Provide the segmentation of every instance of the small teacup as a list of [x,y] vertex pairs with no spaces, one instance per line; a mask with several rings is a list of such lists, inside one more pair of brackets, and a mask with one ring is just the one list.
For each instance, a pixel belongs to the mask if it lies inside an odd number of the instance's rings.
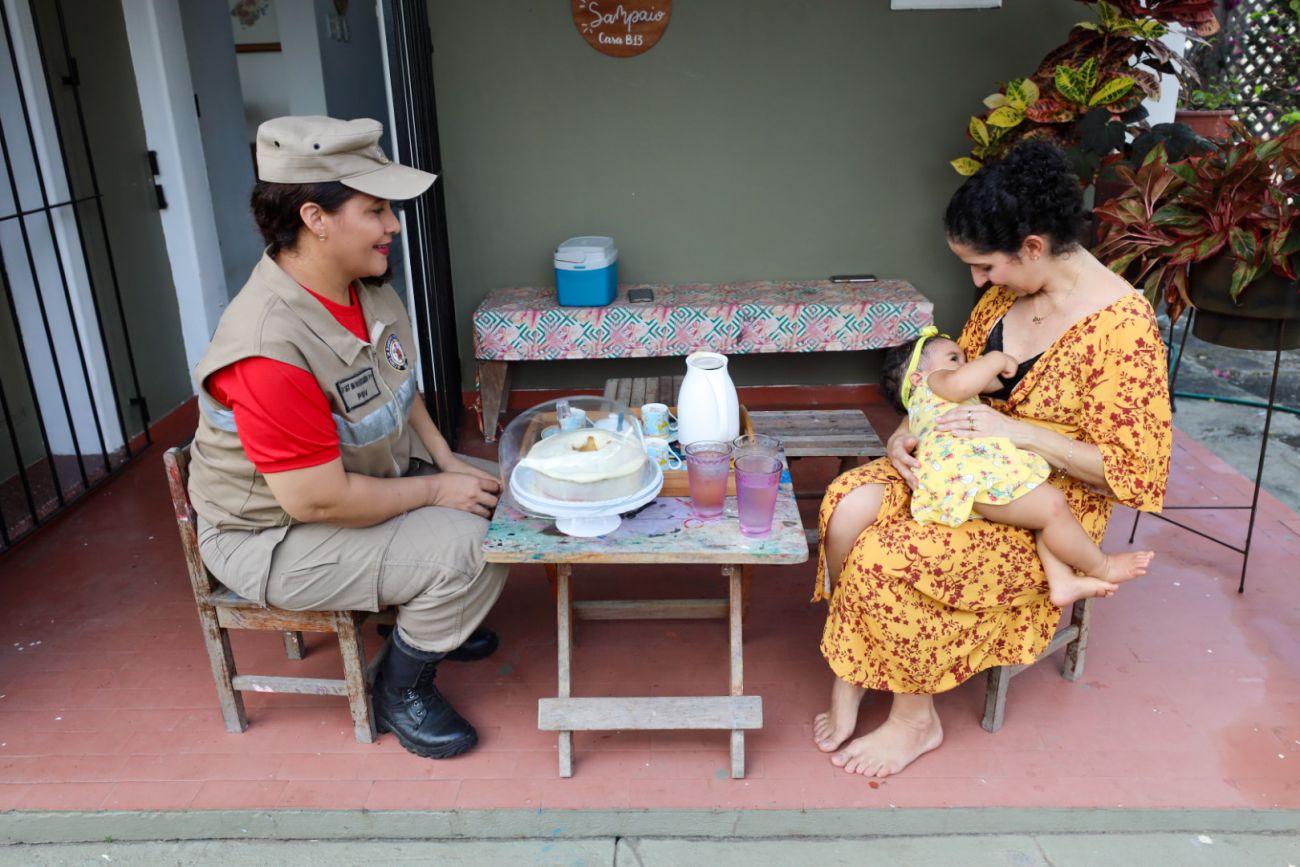
[[671,446],[666,439],[659,437],[647,437],[644,441],[644,445],[647,456],[658,463],[663,469],[678,470],[682,468],[683,464],[682,458],[673,451]]
[[559,425],[562,431],[574,431],[588,426],[586,411],[576,407],[569,407],[567,416],[559,419]]
[[670,412],[667,405],[660,403],[646,403],[640,409],[642,425],[647,436],[666,438],[677,429],[677,420]]

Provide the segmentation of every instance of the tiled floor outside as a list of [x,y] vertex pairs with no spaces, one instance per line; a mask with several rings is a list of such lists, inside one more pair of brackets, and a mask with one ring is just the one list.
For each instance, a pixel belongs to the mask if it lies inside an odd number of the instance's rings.
[[[406,754],[389,735],[373,745],[357,745],[343,699],[247,694],[250,729],[239,735],[224,732],[180,552],[161,466],[162,449],[188,436],[184,415],[160,427],[156,447],[70,514],[0,560],[5,603],[0,622],[0,811],[88,810],[593,808],[795,809],[972,806],[1222,808],[1300,808],[1300,517],[1263,494],[1246,593],[1236,594],[1239,555],[1149,516],[1138,525],[1138,544],[1160,552],[1151,573],[1097,606],[1084,679],[1062,681],[1057,660],[1035,667],[1012,682],[1005,728],[992,735],[978,727],[986,683],[982,675],[939,699],[947,743],[897,777],[878,782],[851,777],[831,766],[810,742],[810,720],[825,704],[831,677],[817,650],[823,608],[808,603],[814,565],[756,570],[746,636],[746,693],[764,696],[764,727],[748,737],[748,774],[742,781],[728,777],[728,737],[720,732],[578,733],[574,778],[557,779],[555,736],[536,730],[537,698],[555,694],[554,609],[542,567],[517,567],[489,622],[502,636],[502,649],[489,661],[441,666],[438,683],[481,732],[480,746],[460,759],[436,762]],[[725,630],[716,620],[579,624],[574,674],[576,695],[704,695],[726,687]],[[576,568],[576,595],[714,595],[722,585],[714,569]],[[1169,503],[1242,502],[1251,485],[1204,448],[1178,435]],[[339,657],[328,636],[309,636],[306,660],[288,662],[276,633],[235,633],[235,658],[250,670],[334,677]],[[1202,514],[1205,529],[1241,540],[1244,513]],[[1118,510],[1107,545],[1124,548],[1133,515]],[[862,393],[827,389],[825,405],[856,405]],[[834,463],[796,467],[797,478],[829,477]],[[491,454],[467,421],[463,449]],[[886,703],[876,700],[864,710],[863,727],[880,720]],[[741,397],[780,404],[783,392]],[[380,646],[370,626],[369,648]]]

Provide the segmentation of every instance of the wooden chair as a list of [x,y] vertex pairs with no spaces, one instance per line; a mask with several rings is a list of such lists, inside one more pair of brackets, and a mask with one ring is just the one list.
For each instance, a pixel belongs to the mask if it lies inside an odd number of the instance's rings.
[[[163,456],[183,550],[226,729],[233,733],[242,733],[248,725],[241,691],[296,693],[347,696],[358,743],[373,743],[376,735],[360,625],[370,612],[358,611],[292,611],[258,605],[222,585],[209,573],[200,556],[195,515],[187,490],[189,459],[189,446],[169,448]],[[345,676],[333,679],[237,674],[228,632],[232,629],[283,631],[287,657],[298,660],[303,658],[302,631],[337,633]]]
[[1093,598],[1075,601],[1072,608],[1070,623],[1058,631],[1043,654],[1033,663],[1024,665],[996,667],[988,671],[985,705],[981,726],[988,732],[996,732],[1003,726],[1008,688],[1011,678],[1035,664],[1039,663],[1062,647],[1066,648],[1062,677],[1069,681],[1077,681],[1083,674]]

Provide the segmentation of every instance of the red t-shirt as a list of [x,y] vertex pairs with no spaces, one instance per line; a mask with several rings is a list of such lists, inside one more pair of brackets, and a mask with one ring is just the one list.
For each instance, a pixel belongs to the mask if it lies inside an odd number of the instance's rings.
[[[321,465],[340,457],[339,441],[328,400],[311,372],[263,356],[253,356],[233,363],[213,373],[208,379],[207,388],[214,398],[233,411],[240,441],[247,455],[260,473],[279,472]],[[350,290],[351,305],[340,305],[303,287],[327,309],[338,322],[363,341],[368,341],[365,319],[354,286]]]

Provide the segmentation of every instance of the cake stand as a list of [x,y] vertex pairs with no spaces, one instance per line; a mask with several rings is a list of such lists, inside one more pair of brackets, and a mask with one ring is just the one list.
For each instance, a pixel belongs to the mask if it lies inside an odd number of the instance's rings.
[[580,502],[553,499],[538,494],[532,482],[536,472],[525,465],[517,465],[510,478],[510,492],[520,505],[532,511],[555,518],[557,529],[567,535],[583,537],[592,537],[604,535],[618,528],[621,522],[621,514],[643,506],[655,498],[661,490],[664,481],[662,470],[655,461],[647,461],[642,473],[642,486],[626,497],[600,501]]

